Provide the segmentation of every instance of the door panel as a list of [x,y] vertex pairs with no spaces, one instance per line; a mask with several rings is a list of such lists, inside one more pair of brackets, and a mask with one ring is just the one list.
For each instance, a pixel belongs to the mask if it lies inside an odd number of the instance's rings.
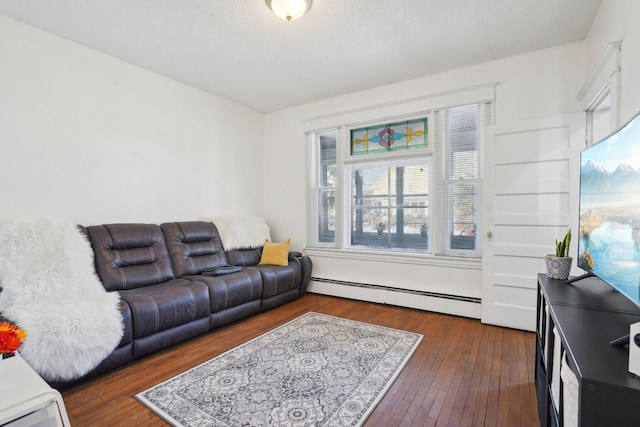
[[578,212],[579,152],[585,146],[584,130],[584,113],[561,116],[489,128],[485,135],[484,165],[485,169],[485,188],[483,260],[482,322],[526,330],[535,330],[536,274],[544,271],[544,255],[553,251],[555,240],[564,236],[569,227],[577,232]]

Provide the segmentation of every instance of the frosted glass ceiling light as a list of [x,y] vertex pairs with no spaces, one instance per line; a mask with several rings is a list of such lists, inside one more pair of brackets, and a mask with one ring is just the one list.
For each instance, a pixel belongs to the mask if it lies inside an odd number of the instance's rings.
[[313,0],[266,0],[267,5],[273,12],[277,16],[285,20],[290,21],[300,18],[310,9]]

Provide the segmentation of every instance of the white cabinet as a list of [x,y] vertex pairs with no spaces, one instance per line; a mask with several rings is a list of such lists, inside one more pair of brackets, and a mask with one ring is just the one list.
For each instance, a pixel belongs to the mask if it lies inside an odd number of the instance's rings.
[[59,392],[48,385],[20,356],[18,355],[3,360],[0,370],[0,427],[69,427],[70,424],[63,400]]

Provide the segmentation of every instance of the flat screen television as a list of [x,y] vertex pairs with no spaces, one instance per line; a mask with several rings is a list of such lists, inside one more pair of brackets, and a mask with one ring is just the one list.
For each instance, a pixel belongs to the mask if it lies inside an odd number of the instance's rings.
[[578,267],[601,279],[635,303],[640,307],[640,112],[629,121],[604,139],[582,151],[580,158],[580,208],[578,250]]

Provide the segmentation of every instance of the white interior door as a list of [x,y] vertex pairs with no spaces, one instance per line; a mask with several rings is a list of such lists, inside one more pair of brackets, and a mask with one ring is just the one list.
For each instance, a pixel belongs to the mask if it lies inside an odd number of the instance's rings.
[[[554,117],[488,128],[485,136],[484,175],[485,188],[483,262],[482,322],[526,330],[535,330],[535,320],[537,273],[545,271],[544,255],[553,252],[555,239],[562,238],[569,227],[577,234],[579,175],[579,152],[585,146],[584,113]],[[573,242],[570,249],[572,253],[576,247]]]

